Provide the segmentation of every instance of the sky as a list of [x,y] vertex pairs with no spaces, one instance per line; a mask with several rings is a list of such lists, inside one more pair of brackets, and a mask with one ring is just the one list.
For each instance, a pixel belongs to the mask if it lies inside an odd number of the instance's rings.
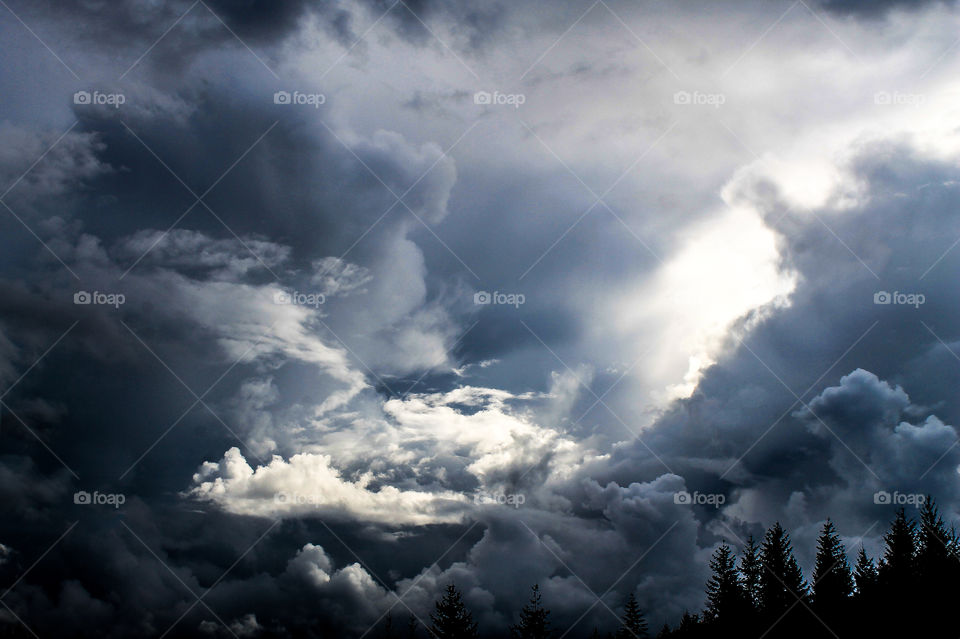
[[933,494],[949,524],[959,524],[960,294],[960,168],[960,7],[948,1],[758,0],[616,0],[535,2],[130,0],[2,1],[0,11],[0,357],[0,627],[39,636],[159,637],[376,636],[386,617],[425,621],[446,584],[456,584],[485,633],[506,629],[537,582],[557,626],[575,637],[614,627],[631,592],[654,628],[702,607],[709,556],[725,540],[736,550],[779,520],[791,533],[801,566],[810,573],[818,528],[831,516],[852,556],[861,545],[875,558],[894,509]]

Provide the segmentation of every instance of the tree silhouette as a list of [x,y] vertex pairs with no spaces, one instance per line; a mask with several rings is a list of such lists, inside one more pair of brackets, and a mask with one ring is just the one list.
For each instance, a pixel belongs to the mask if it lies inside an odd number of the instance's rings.
[[431,614],[432,625],[430,631],[433,638],[440,639],[472,639],[478,637],[477,624],[473,621],[472,614],[468,611],[463,603],[461,594],[454,585],[450,584],[446,589],[444,596],[435,603],[435,612]]
[[778,521],[766,533],[761,550],[761,559],[763,567],[760,583],[761,614],[765,624],[776,624],[783,628],[796,629],[805,607],[796,605],[797,601],[805,602],[808,597],[807,587],[800,568],[795,558],[789,536]]
[[877,569],[872,559],[869,558],[865,552],[864,548],[861,544],[858,554],[854,575],[858,598],[866,599],[874,595],[878,580]]
[[911,591],[914,585],[916,572],[915,568],[916,552],[916,531],[915,524],[912,519],[907,519],[904,509],[900,508],[888,532],[884,535],[885,549],[883,557],[878,568],[879,583],[887,592],[895,596]]
[[853,581],[845,550],[833,522],[828,518],[824,524],[819,539],[814,573],[813,600],[816,609],[821,613],[833,616],[838,613],[853,592]]
[[616,635],[617,639],[641,639],[648,636],[648,632],[647,623],[634,594],[631,593],[625,605],[624,614],[621,620],[621,625]]
[[[913,520],[907,518],[904,509],[900,507],[889,530],[884,536],[885,550],[878,567],[878,598],[875,612],[882,610],[912,610],[917,602],[916,527]],[[887,623],[887,630],[899,635],[910,631],[911,623],[903,617],[894,615]]]
[[548,639],[552,634],[549,628],[549,610],[544,609],[541,602],[542,596],[538,584],[534,584],[532,588],[532,592],[529,602],[521,609],[519,623],[511,628],[511,638],[516,639]]
[[393,621],[392,614],[389,612],[385,615],[383,631],[380,636],[384,639],[393,639]]
[[[863,637],[956,637],[955,622],[952,605],[960,578],[960,538],[945,523],[934,501],[928,497],[921,507],[916,524],[901,507],[883,537],[884,547],[878,563],[868,556],[862,543],[858,549],[855,566],[852,571],[838,529],[829,517],[819,532],[811,581],[808,586],[794,554],[790,536],[778,522],[767,530],[759,547],[752,537],[744,544],[739,564],[730,546],[723,540],[712,554],[702,615],[685,611],[675,627],[666,622],[657,635],[658,639],[849,639]],[[519,623],[511,629],[513,639],[549,637],[548,611],[542,607],[540,588],[534,584],[530,600],[519,613]],[[433,638],[476,637],[476,629],[452,585],[443,600],[436,604],[446,618],[467,620],[466,625],[450,625],[460,629],[441,634],[440,616],[434,615]],[[647,622],[634,594],[625,602],[621,624],[614,635],[593,629],[590,639],[641,639],[648,636]]]
[[[947,529],[932,498],[928,496],[920,508],[920,518],[917,532],[916,565],[917,591],[916,596],[928,609],[941,610],[949,608],[957,582],[960,577],[960,564],[957,560],[956,547],[956,540],[952,532]],[[919,622],[926,632],[932,631],[931,619],[925,618]]]
[[763,569],[760,553],[760,547],[756,542],[753,535],[749,535],[743,551],[740,564],[740,571],[745,592],[748,601],[754,609],[759,610],[761,601],[760,594],[760,586]]
[[724,541],[714,553],[709,565],[713,572],[707,583],[706,591],[707,597],[707,606],[704,612],[704,619],[713,626],[715,630],[732,629],[735,623],[742,622],[743,615],[747,612],[747,600],[740,576],[737,570],[735,558],[728,545]]

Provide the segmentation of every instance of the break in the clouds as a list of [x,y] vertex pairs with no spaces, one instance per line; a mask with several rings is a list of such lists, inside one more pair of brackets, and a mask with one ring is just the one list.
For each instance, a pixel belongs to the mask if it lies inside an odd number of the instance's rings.
[[[831,516],[851,549],[862,542],[874,556],[892,507],[874,502],[877,493],[935,494],[950,524],[960,523],[958,264],[957,10],[951,2],[554,3],[312,2],[7,3],[0,12],[5,59],[0,84],[0,487],[6,510],[0,529],[3,631],[108,636],[361,636],[385,617],[426,619],[443,587],[455,582],[486,634],[504,631],[534,582],[570,637],[613,628],[628,596],[635,593],[655,627],[702,606],[707,559],[723,538],[734,544],[780,520],[791,532],[805,571],[818,527]],[[711,504],[684,504],[685,493],[711,497]]]

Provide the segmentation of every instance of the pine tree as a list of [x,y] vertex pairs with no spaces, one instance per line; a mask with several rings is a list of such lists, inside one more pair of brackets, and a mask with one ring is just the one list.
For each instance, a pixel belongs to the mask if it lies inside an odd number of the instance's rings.
[[740,563],[740,571],[745,592],[748,601],[754,609],[759,609],[760,605],[760,586],[763,569],[760,553],[760,548],[752,535],[750,535],[744,548]]
[[853,592],[853,581],[845,551],[835,527],[829,517],[824,524],[819,539],[814,574],[813,597],[814,605],[825,614],[836,615]]
[[[929,610],[942,610],[949,609],[960,574],[960,564],[955,553],[955,540],[952,532],[947,529],[932,498],[928,496],[920,508],[920,522],[917,532],[916,564],[917,591],[915,595]],[[918,621],[920,631],[929,634],[935,629],[933,620],[927,616]]]
[[648,636],[648,632],[647,623],[634,594],[631,592],[624,609],[624,614],[621,621],[621,626],[616,635],[617,639],[641,639]]
[[714,554],[709,564],[713,572],[707,583],[706,591],[707,597],[707,607],[704,613],[704,619],[716,627],[732,628],[735,623],[742,622],[742,616],[746,609],[746,597],[736,565],[736,560],[728,545],[724,541]]
[[541,602],[542,595],[537,583],[532,588],[531,598],[521,611],[519,623],[511,628],[511,638],[516,639],[547,639],[552,634],[549,628],[549,610],[544,609]]
[[473,622],[472,614],[466,609],[460,593],[454,585],[450,584],[446,589],[444,596],[435,603],[435,612],[431,614],[432,626],[430,630],[432,636],[436,639],[472,639],[478,637],[477,624]]
[[418,623],[417,619],[412,614],[409,618],[407,626],[407,634],[406,639],[416,639],[417,635],[417,631]]
[[946,586],[943,582],[947,576],[950,567],[956,560],[952,546],[952,535],[947,529],[932,498],[928,496],[921,507],[920,512],[920,524],[917,533],[916,566],[921,583],[925,586],[931,585]]
[[760,583],[761,607],[765,616],[776,619],[787,612],[798,600],[805,601],[809,595],[799,566],[794,556],[789,536],[778,522],[767,531],[761,550],[761,559],[763,567]]
[[854,575],[858,598],[863,599],[867,599],[873,595],[877,584],[878,576],[877,569],[872,559],[869,558],[865,552],[864,548],[861,544],[858,554]]
[[888,594],[895,596],[912,591],[915,583],[916,537],[915,522],[907,519],[903,507],[897,513],[889,531],[884,535],[885,549],[883,558],[878,569],[879,584]]
[[685,610],[676,629],[672,632],[672,637],[679,639],[698,636],[700,635],[701,625],[701,621],[699,615],[690,613]]

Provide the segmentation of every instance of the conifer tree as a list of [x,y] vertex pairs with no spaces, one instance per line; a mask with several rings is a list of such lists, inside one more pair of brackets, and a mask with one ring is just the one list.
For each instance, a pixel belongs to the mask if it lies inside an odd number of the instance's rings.
[[806,600],[808,596],[807,587],[794,554],[789,536],[778,522],[767,531],[761,550],[761,558],[763,569],[760,582],[761,608],[766,617],[778,618],[789,610],[798,599]]
[[717,628],[732,628],[734,623],[741,622],[746,609],[746,597],[736,565],[735,557],[727,544],[723,542],[714,553],[710,563],[713,573],[707,583],[706,591],[707,595],[707,605],[703,618]]
[[647,623],[634,594],[631,593],[625,606],[620,628],[616,635],[616,639],[642,639],[648,636],[648,632]]
[[843,545],[832,521],[828,518],[824,524],[819,539],[814,574],[813,597],[814,604],[821,612],[834,614],[838,613],[853,592],[853,580]]
[[902,507],[897,513],[889,531],[884,535],[885,549],[878,571],[879,583],[882,589],[890,596],[896,597],[912,591],[915,584],[916,536],[915,522],[906,518],[904,509]]
[[544,609],[541,601],[542,597],[539,587],[536,583],[532,588],[532,593],[529,601],[521,610],[519,623],[511,628],[511,638],[516,639],[547,639],[552,634],[549,628],[549,610]]
[[672,633],[672,637],[680,639],[688,637],[694,637],[700,635],[701,625],[701,621],[699,615],[691,613],[685,610],[677,627]]
[[955,563],[956,559],[952,542],[952,535],[947,529],[932,498],[928,496],[922,505],[920,511],[920,524],[917,532],[916,567],[921,582],[924,586],[928,585],[938,587],[949,586],[943,583],[948,577],[951,565]]
[[760,547],[756,542],[752,534],[750,535],[744,548],[740,563],[740,572],[747,600],[755,610],[760,608],[760,585],[763,568],[760,553]]
[[472,614],[466,609],[460,593],[454,585],[450,584],[446,589],[444,596],[435,603],[435,612],[431,614],[432,625],[430,631],[433,638],[438,639],[472,639],[478,637],[477,624],[473,621]]
[[[944,610],[950,608],[960,573],[960,564],[957,560],[954,536],[946,527],[932,498],[928,496],[920,508],[920,518],[917,533],[916,566],[917,590],[915,594],[928,610]],[[925,615],[918,623],[920,632],[932,633],[935,629],[934,621]]]
[[872,559],[869,558],[865,552],[863,545],[861,545],[858,554],[854,575],[858,598],[863,599],[867,599],[873,595],[876,587],[878,578],[877,569]]

